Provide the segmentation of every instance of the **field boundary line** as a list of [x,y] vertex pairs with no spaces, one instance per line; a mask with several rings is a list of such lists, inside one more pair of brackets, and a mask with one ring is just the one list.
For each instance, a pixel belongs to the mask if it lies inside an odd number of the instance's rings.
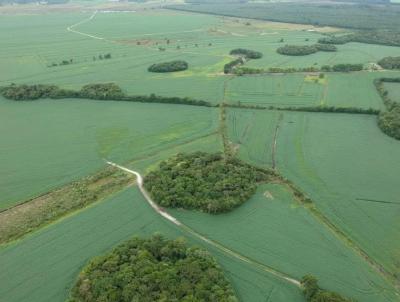
[[94,19],[98,12],[98,10],[97,10],[88,18],[83,20],[76,23],[72,25],[67,27],[67,31],[81,35],[89,37],[95,39],[99,40],[110,41],[102,37],[101,37],[78,31],[78,30],[73,29],[78,26],[91,21]]
[[280,126],[280,124],[283,118],[283,113],[279,113],[281,114],[279,115],[275,129],[273,141],[272,148],[271,157],[272,165],[272,169],[275,170],[276,170],[276,158],[277,142],[278,134]]
[[255,260],[249,258],[243,255],[228,248],[221,244],[202,235],[180,221],[168,213],[162,208],[157,205],[151,198],[143,186],[143,178],[139,172],[135,171],[119,165],[110,161],[105,161],[110,165],[120,169],[128,173],[133,174],[137,177],[137,183],[140,191],[146,200],[153,209],[160,215],[177,226],[201,240],[212,246],[237,259],[257,267],[277,277],[297,286],[297,287],[301,287],[301,283],[297,279],[293,278],[286,274]]

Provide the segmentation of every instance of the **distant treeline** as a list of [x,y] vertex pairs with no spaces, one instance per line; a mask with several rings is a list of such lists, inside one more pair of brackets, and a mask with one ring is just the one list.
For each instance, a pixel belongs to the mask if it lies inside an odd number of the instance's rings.
[[233,73],[240,76],[245,75],[273,73],[285,73],[308,72],[345,72],[362,71],[364,68],[363,64],[338,64],[331,66],[329,65],[325,65],[320,68],[314,66],[301,68],[296,68],[290,67],[286,68],[276,67],[271,67],[267,69],[242,66],[238,66],[232,70],[232,74]]
[[303,289],[303,293],[307,302],[356,302],[356,300],[346,298],[335,292],[322,289],[319,287],[317,278],[311,275],[307,275],[302,278],[301,283]]
[[[54,62],[49,65],[48,67],[51,67],[62,66],[74,64],[76,61],[72,58],[67,60],[62,60],[61,62],[57,63]],[[100,60],[104,60],[111,59],[112,57],[110,53],[106,53],[108,54],[101,54],[97,56],[93,56],[93,61]]]
[[183,71],[187,69],[188,69],[189,65],[186,61],[180,60],[176,60],[174,61],[166,62],[154,64],[149,67],[148,70],[149,72],[162,73],[170,72]]
[[319,39],[318,43],[322,44],[333,45],[333,44],[340,45],[345,44],[350,42],[354,42],[370,44],[374,44],[392,46],[400,46],[400,33],[396,31],[359,31],[359,32],[343,35],[338,36],[332,35],[328,35],[325,37]]
[[386,57],[377,62],[382,68],[391,70],[394,69],[400,69],[400,56],[398,57]]
[[286,45],[278,48],[277,51],[280,54],[290,56],[303,56],[313,54],[318,52],[319,51],[329,52],[333,52],[337,51],[337,47],[331,44],[315,44],[313,45]]
[[68,0],[47,0],[43,1],[33,0],[0,0],[0,5],[7,4],[23,4],[36,3],[41,2],[39,3],[50,4],[62,4],[67,3],[70,1]]
[[263,57],[262,53],[257,51],[246,49],[241,48],[237,48],[230,51],[231,56],[232,55],[239,56],[238,58],[224,65],[224,73],[227,74],[234,73],[235,69],[239,66],[245,64],[246,60],[255,59],[259,59]]
[[374,81],[375,86],[383,101],[387,109],[387,111],[381,113],[378,118],[378,125],[383,132],[388,135],[396,139],[400,140],[400,103],[396,102],[391,99],[387,90],[385,89],[384,84],[385,82],[390,83],[398,83],[400,86],[400,78],[381,78]]
[[17,101],[35,100],[48,98],[49,99],[80,98],[111,101],[124,101],[148,103],[160,103],[179,104],[201,106],[211,107],[215,106],[206,101],[193,99],[186,97],[169,97],[159,96],[152,94],[148,96],[136,95],[126,95],[119,86],[113,83],[104,83],[100,84],[90,84],[83,86],[81,90],[77,91],[67,89],[63,89],[55,85],[18,85],[12,84],[12,85],[0,88],[0,94],[5,98]]

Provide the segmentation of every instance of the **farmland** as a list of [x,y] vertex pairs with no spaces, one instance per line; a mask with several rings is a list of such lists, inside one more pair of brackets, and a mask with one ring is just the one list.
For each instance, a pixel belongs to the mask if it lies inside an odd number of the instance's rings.
[[[311,274],[317,277],[322,288],[362,302],[399,302],[400,255],[399,190],[398,182],[400,142],[384,134],[377,125],[377,114],[387,109],[374,84],[374,79],[400,77],[400,71],[383,70],[374,63],[385,57],[399,55],[399,47],[351,42],[337,46],[337,52],[319,52],[305,56],[287,56],[277,53],[278,48],[287,45],[315,45],[319,39],[331,34],[349,34],[353,26],[365,25],[365,13],[370,13],[367,6],[362,8],[357,18],[340,20],[330,14],[326,24],[291,19],[292,24],[164,9],[157,0],[146,4],[115,3],[75,1],[57,6],[38,4],[0,6],[0,71],[0,88],[42,84],[78,91],[86,85],[106,84],[121,88],[125,96],[151,96],[188,98],[208,102],[206,106],[130,102],[126,99],[109,98],[99,89],[99,97],[85,99],[78,95],[28,100],[0,98],[0,212],[0,233],[8,227],[1,219],[8,216],[11,226],[18,225],[23,213],[47,200],[49,208],[25,213],[30,221],[18,235],[0,234],[3,241],[16,240],[0,246],[0,302],[65,301],[81,269],[94,257],[106,253],[122,242],[136,235],[147,237],[159,231],[172,240],[182,235],[192,244],[208,250],[218,261],[241,302],[306,302],[298,282],[304,275]],[[160,163],[178,154],[197,152],[220,153],[221,163],[218,173],[226,173],[226,160],[237,158],[273,175],[269,181],[260,182],[255,194],[229,213],[212,215],[195,210],[163,209],[184,224],[173,224],[154,212],[134,182],[133,176],[120,170],[92,184],[91,179],[106,167],[108,160],[138,172],[144,177],[159,168]],[[374,26],[392,29],[398,27],[397,8],[370,20]],[[177,72],[155,73],[147,71],[155,63],[186,61],[189,68]],[[259,74],[224,74],[224,66],[230,62],[243,59],[243,67],[261,70]],[[320,71],[323,65],[362,64],[363,70],[353,72]],[[400,84],[383,82],[384,87],[393,101],[400,102]],[[244,186],[221,181],[219,189],[226,194],[235,189],[244,196]],[[262,54],[262,58],[249,60],[239,53],[230,53],[235,49],[248,49]],[[263,19],[252,10],[243,9],[239,15]],[[183,187],[166,186],[164,191],[173,194]],[[169,172],[173,179],[184,174],[173,168]],[[232,15],[236,15],[238,7],[246,4],[232,4]],[[329,27],[345,20],[345,28]],[[249,4],[248,8],[263,7],[268,4]],[[107,186],[118,179],[115,174],[123,179],[115,186]],[[339,113],[338,108],[354,110],[345,114]],[[325,6],[317,11],[326,14]],[[272,73],[271,68],[283,69]]]

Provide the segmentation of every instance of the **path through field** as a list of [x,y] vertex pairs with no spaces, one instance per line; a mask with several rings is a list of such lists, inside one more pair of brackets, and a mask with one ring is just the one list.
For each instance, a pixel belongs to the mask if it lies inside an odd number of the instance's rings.
[[137,183],[140,190],[146,200],[150,205],[157,213],[194,236],[207,243],[213,246],[231,256],[242,261],[253,265],[260,269],[284,280],[299,287],[301,286],[301,282],[289,276],[282,272],[276,270],[266,265],[251,259],[232,250],[231,250],[217,242],[207,238],[197,232],[179,221],[174,217],[169,214],[163,209],[158,206],[151,198],[144,188],[143,185],[143,178],[139,172],[132,170],[109,161],[106,163],[124,171],[128,173],[134,174],[137,178]]

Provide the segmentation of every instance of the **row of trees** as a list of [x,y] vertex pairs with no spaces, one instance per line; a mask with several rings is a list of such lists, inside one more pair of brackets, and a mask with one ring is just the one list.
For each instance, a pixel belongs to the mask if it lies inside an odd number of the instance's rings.
[[302,107],[293,107],[289,106],[289,107],[271,107],[268,109],[284,110],[291,111],[312,112],[316,112],[337,113],[342,113],[359,114],[363,114],[378,115],[381,111],[376,109],[370,108],[366,109],[354,107],[346,107],[324,106]]
[[277,51],[280,54],[290,56],[303,56],[313,54],[319,51],[332,52],[338,51],[337,50],[336,46],[335,46],[331,44],[315,44],[313,45],[286,45],[278,48]]
[[237,66],[233,69],[230,72],[240,76],[243,75],[261,74],[270,73],[294,73],[298,72],[302,73],[307,72],[343,72],[362,71],[364,68],[363,64],[337,64],[332,66],[328,65],[325,65],[319,68],[314,66],[308,67],[296,68],[290,67],[286,68],[276,67],[271,67],[267,69],[242,66]]
[[157,170],[151,172],[145,177],[144,186],[153,198],[160,206],[176,208],[194,209],[213,214],[227,212],[241,205],[255,193],[258,182],[268,181],[273,174],[273,172],[254,167],[239,160],[231,157],[225,158],[222,154],[218,153],[210,154],[202,152],[197,152],[190,154],[180,154],[165,161],[160,164]]
[[317,278],[311,275],[307,275],[302,278],[301,282],[303,289],[303,293],[307,302],[357,302],[354,300],[346,298],[335,292],[322,289],[319,287]]
[[381,113],[378,118],[378,125],[381,130],[386,134],[396,139],[400,140],[400,103],[393,101],[389,95],[389,92],[385,89],[384,84],[385,82],[392,83],[400,83],[400,78],[381,78],[375,80],[374,83],[387,109],[387,111]]
[[318,40],[318,43],[323,44],[337,44],[335,45],[345,44],[351,42],[356,42],[360,43],[373,44],[393,46],[400,46],[400,33],[396,31],[360,31],[354,33],[343,35],[338,36],[332,35],[328,35]]
[[[61,62],[57,63],[54,62],[49,65],[48,67],[52,67],[61,66],[70,65],[75,63],[75,60],[71,58],[72,59],[66,60],[62,60]],[[100,60],[107,60],[112,58],[111,52],[106,54],[101,54],[97,56],[93,56],[93,61]]]
[[154,64],[149,67],[148,66],[148,71],[151,72],[161,73],[172,72],[187,70],[189,66],[189,65],[186,61],[180,60],[175,60],[173,61],[160,63]]
[[168,240],[160,235],[154,235],[148,239],[134,238],[120,245],[107,255],[95,258],[83,269],[70,293],[69,302],[93,302],[97,301],[108,302],[131,302],[135,301],[146,302],[154,302],[177,301],[186,302],[195,301],[212,302],[216,301],[223,302],[239,302],[233,290],[216,261],[206,250],[194,247],[187,247],[184,239]]
[[400,69],[400,56],[396,57],[386,57],[377,62],[382,68],[387,69],[391,69],[389,70],[396,69]]
[[55,85],[18,85],[12,84],[12,85],[0,88],[0,94],[4,97],[8,99],[19,101],[34,100],[46,98],[51,99],[76,98],[83,98],[99,100],[140,102],[145,103],[158,103],[179,104],[201,106],[211,107],[215,106],[206,101],[193,99],[186,97],[166,97],[153,94],[147,96],[139,95],[126,95],[119,86],[114,83],[103,83],[101,84],[90,84],[83,86],[79,91],[63,89]]

